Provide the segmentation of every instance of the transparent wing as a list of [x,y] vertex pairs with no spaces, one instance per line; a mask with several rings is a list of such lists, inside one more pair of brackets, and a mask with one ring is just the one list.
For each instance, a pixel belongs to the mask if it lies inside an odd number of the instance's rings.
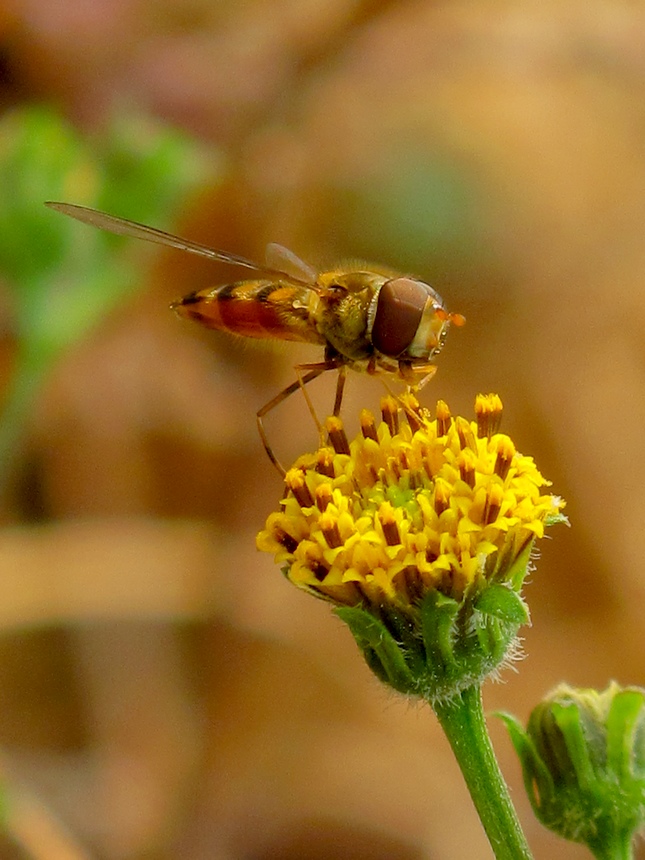
[[313,286],[316,284],[317,276],[316,270],[287,248],[277,243],[269,243],[266,248],[265,255],[266,264],[272,269],[281,271],[298,281]]
[[182,238],[158,229],[96,210],[89,207],[66,203],[48,201],[45,205],[81,222],[115,234],[136,238],[195,254],[216,261],[237,265],[270,276],[284,278],[295,283],[312,286],[311,280],[306,280],[303,275],[297,276],[291,272],[260,265],[240,256],[217,250],[193,241]]

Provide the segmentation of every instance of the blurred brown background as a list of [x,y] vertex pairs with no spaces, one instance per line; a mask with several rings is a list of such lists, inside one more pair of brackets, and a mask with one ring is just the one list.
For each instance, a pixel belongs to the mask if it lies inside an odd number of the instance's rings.
[[[505,404],[504,428],[566,497],[572,529],[554,529],[526,591],[534,620],[523,641],[528,658],[485,691],[485,706],[527,716],[532,705],[559,680],[603,689],[609,679],[645,685],[642,635],[645,553],[645,7],[625,0],[432,2],[84,0],[72,3],[16,0],[0,9],[0,98],[5,109],[35,101],[54,105],[83,132],[95,134],[120,111],[155,117],[194,134],[225,163],[225,176],[178,217],[177,232],[260,260],[267,240],[281,242],[315,264],[351,257],[373,259],[424,275],[469,323],[452,333],[424,402],[442,398],[467,415],[477,391],[498,391]],[[19,844],[3,843],[1,857],[91,857],[124,860],[242,860],[350,858],[488,858],[491,852],[432,713],[389,696],[368,673],[350,637],[326,607],[289,587],[269,558],[255,553],[254,536],[281,495],[280,482],[256,439],[254,411],[293,379],[293,363],[317,359],[320,351],[288,347],[268,350],[180,323],[166,310],[169,300],[227,277],[227,270],[170,251],[160,252],[139,298],[120,309],[60,364],[35,407],[0,530],[0,738],[11,795],[11,826]],[[583,858],[588,852],[551,837],[531,816],[508,738],[492,718],[493,736],[536,857]],[[315,444],[315,433],[300,397],[272,413],[267,429],[284,461]],[[349,425],[363,403],[377,404],[379,384],[352,376],[345,408]],[[330,408],[332,379],[311,386],[321,413]],[[51,830],[50,814],[69,836]]]

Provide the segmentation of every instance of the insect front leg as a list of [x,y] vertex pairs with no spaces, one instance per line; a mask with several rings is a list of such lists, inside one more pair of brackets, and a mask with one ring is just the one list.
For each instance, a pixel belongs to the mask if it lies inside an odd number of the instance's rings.
[[417,369],[417,373],[422,373],[424,374],[420,380],[414,385],[412,387],[419,391],[434,377],[437,371],[437,366],[432,364],[424,365]]
[[[399,361],[398,375],[407,385],[407,392],[416,395],[433,377],[436,373],[437,369],[436,365],[429,362],[424,364],[419,364],[413,365],[409,362]],[[418,417],[401,395],[394,393],[384,378],[383,383],[390,396],[392,396],[398,403],[401,409],[415,422]]]
[[399,376],[406,382],[410,389],[415,391],[419,391],[433,378],[437,371],[437,366],[429,362],[425,364],[413,364],[403,361],[399,361]]

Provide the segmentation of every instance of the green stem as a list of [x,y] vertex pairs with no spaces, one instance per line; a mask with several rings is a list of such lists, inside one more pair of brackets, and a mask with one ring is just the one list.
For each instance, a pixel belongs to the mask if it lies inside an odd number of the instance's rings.
[[480,686],[473,686],[465,690],[457,697],[446,703],[432,705],[456,757],[476,808],[497,860],[531,860],[532,856],[510,798],[507,786],[499,768],[489,737],[484,716]]

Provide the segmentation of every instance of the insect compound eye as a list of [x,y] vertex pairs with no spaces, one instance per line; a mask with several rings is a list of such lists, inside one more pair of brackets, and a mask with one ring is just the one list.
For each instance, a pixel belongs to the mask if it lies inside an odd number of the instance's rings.
[[379,292],[371,335],[372,344],[379,351],[388,357],[398,357],[412,344],[420,324],[428,299],[440,302],[437,295],[429,286],[411,278],[399,277],[386,282]]

